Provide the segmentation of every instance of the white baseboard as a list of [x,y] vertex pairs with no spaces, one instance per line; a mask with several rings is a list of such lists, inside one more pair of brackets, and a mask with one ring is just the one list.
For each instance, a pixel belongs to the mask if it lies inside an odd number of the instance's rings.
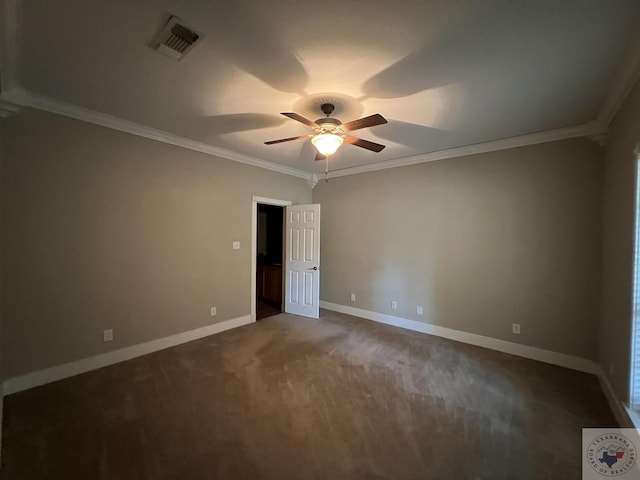
[[328,302],[320,301],[320,307],[331,310],[386,324],[433,335],[514,355],[560,366],[596,375],[615,418],[621,428],[640,428],[640,418],[634,418],[635,412],[630,412],[627,406],[618,399],[604,371],[597,362],[582,358],[479,335],[384,314]]
[[64,364],[7,379],[3,383],[4,394],[8,395],[100,368],[111,365],[157,351],[245,325],[255,322],[250,315],[244,316],[162,338]]
[[475,334],[389,315],[324,301],[320,301],[319,306],[322,308],[382,323],[453,340],[486,348],[526,358],[556,365],[580,371],[598,375],[601,370],[599,365],[594,361],[583,358],[524,345]]
[[[320,307],[326,309],[394,326],[437,336],[502,352],[593,374],[598,377],[601,387],[621,428],[634,428],[635,424],[625,404],[619,401],[603,369],[596,362],[586,359],[470,333],[393,316],[328,302],[320,300]],[[72,362],[37,371],[11,378],[0,384],[0,423],[2,418],[2,396],[14,393],[114,364],[228,330],[250,324],[256,321],[253,315],[247,315],[174,335]]]
[[621,428],[637,428],[629,410],[625,404],[618,399],[608,378],[603,369],[599,366],[597,374],[601,387],[612,411],[618,423]]

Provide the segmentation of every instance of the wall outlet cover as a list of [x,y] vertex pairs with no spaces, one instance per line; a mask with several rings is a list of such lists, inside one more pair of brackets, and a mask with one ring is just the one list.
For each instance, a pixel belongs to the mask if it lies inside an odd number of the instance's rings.
[[114,337],[113,333],[113,329],[107,329],[103,331],[103,341],[106,342],[112,341]]
[[355,293],[351,293],[351,294],[350,298],[352,302],[355,302],[356,300],[356,295]]
[[515,334],[520,334],[520,324],[514,323],[512,325],[512,333]]

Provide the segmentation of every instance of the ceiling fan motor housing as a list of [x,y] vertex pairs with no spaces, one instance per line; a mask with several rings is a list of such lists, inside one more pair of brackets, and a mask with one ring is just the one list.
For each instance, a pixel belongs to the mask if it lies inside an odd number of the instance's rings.
[[321,118],[315,121],[318,126],[313,128],[315,134],[327,133],[342,134],[345,132],[341,128],[342,122],[335,118],[331,118],[327,117],[325,118]]

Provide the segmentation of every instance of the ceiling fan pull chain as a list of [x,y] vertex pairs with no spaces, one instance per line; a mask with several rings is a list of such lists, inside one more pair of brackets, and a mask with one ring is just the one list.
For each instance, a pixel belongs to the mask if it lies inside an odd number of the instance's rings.
[[328,183],[328,166],[329,156],[326,156],[325,159],[326,160],[325,165],[325,182]]

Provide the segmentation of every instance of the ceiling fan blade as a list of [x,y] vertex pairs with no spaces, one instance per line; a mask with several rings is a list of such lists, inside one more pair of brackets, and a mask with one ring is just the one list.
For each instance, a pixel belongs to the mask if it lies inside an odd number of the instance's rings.
[[366,140],[359,138],[351,136],[347,136],[344,140],[346,144],[347,143],[363,148],[376,152],[379,152],[385,148],[385,145],[383,145]]
[[317,161],[326,160],[326,156],[325,156],[319,152],[316,152],[315,159]]
[[341,126],[344,131],[353,131],[359,129],[370,127],[387,123],[387,121],[381,114],[375,114],[370,116],[365,117],[346,123]]
[[266,145],[270,145],[275,144],[301,139],[308,138],[308,135],[301,135],[303,136],[299,136],[281,139],[264,142]]
[[316,123],[311,121],[300,115],[292,112],[282,112],[281,114],[287,117],[297,121],[311,127],[316,127],[317,125]]

